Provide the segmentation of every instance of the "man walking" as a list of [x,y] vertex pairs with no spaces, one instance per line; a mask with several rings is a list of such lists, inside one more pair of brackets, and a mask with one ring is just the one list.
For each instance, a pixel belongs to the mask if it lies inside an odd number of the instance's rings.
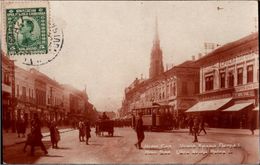
[[142,113],[139,113],[138,116],[138,118],[136,126],[136,130],[138,142],[135,144],[136,148],[141,149],[142,149],[141,144],[145,137],[144,133],[143,122],[142,117]]
[[90,124],[88,120],[86,120],[84,125],[85,125],[86,139],[86,145],[89,145],[88,141],[91,136],[90,132],[91,132]]
[[191,117],[190,115],[188,123],[189,127],[189,134],[192,135],[193,135],[193,126],[194,124],[192,115]]
[[34,120],[32,122],[32,128],[31,132],[32,132],[33,139],[31,147],[31,156],[34,156],[34,150],[35,146],[40,146],[42,150],[43,150],[45,154],[49,154],[48,153],[42,141],[43,136],[41,132],[41,123],[37,113],[35,113],[34,116]]
[[198,136],[202,130],[205,134],[207,134],[205,128],[205,123],[203,117],[201,119],[200,125],[200,129],[198,133]]
[[198,142],[197,136],[199,129],[199,120],[197,115],[194,119],[193,131],[194,137],[194,141],[192,142]]

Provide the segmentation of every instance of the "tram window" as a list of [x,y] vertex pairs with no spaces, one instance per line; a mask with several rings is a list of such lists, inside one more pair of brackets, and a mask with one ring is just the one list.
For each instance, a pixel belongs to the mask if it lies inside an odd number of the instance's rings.
[[148,109],[148,115],[151,115],[151,109]]

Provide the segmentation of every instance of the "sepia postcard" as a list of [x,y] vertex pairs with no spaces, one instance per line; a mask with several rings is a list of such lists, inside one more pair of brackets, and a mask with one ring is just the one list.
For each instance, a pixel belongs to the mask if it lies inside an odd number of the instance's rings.
[[1,0],[0,5],[1,10],[0,21],[2,82],[1,89],[1,164],[8,164],[259,164],[259,72],[258,5],[257,1],[63,1],[45,0],[33,1],[21,0],[17,1]]

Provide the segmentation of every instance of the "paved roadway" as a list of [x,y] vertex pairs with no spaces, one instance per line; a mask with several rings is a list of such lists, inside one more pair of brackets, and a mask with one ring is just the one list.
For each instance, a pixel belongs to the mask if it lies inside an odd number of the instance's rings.
[[[33,163],[112,163],[182,163],[231,163],[235,164],[242,163],[255,163],[259,162],[259,149],[258,151],[259,142],[258,135],[253,136],[244,134],[238,134],[234,132],[227,133],[217,132],[208,132],[208,134],[199,136],[199,143],[192,143],[193,137],[182,130],[173,132],[145,132],[145,139],[143,143],[144,150],[137,150],[133,144],[136,142],[136,136],[134,131],[130,128],[115,128],[115,137],[97,137],[94,133],[93,129],[91,133],[90,145],[87,145],[83,142],[79,142],[78,137],[78,131],[75,130],[61,134],[61,140],[59,144],[60,149],[52,149],[49,137],[44,138],[44,144],[48,149],[49,155],[45,155],[38,147],[34,157],[29,156],[29,152],[30,148],[28,146],[26,154],[22,150],[24,144],[18,144],[14,146],[6,147],[3,151],[3,157],[5,162],[10,163],[20,163],[24,164]],[[225,148],[215,149],[216,152],[225,151],[227,154],[210,154],[206,152],[202,154],[180,154],[180,151],[191,151],[195,148],[180,148],[181,146],[186,147],[198,146],[199,145],[210,146],[219,145],[220,143],[227,144],[234,144],[238,147],[231,149]],[[210,151],[206,148],[198,148],[202,151]]]

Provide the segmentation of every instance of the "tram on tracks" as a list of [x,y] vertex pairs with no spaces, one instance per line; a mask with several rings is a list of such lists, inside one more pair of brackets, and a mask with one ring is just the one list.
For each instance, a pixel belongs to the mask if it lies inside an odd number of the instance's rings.
[[142,112],[142,116],[144,128],[147,131],[160,131],[169,130],[173,129],[173,116],[171,112],[170,111],[170,107],[169,105],[166,105],[162,106],[154,106],[148,107],[136,108],[132,109],[132,126],[134,129],[138,118],[138,114]]

